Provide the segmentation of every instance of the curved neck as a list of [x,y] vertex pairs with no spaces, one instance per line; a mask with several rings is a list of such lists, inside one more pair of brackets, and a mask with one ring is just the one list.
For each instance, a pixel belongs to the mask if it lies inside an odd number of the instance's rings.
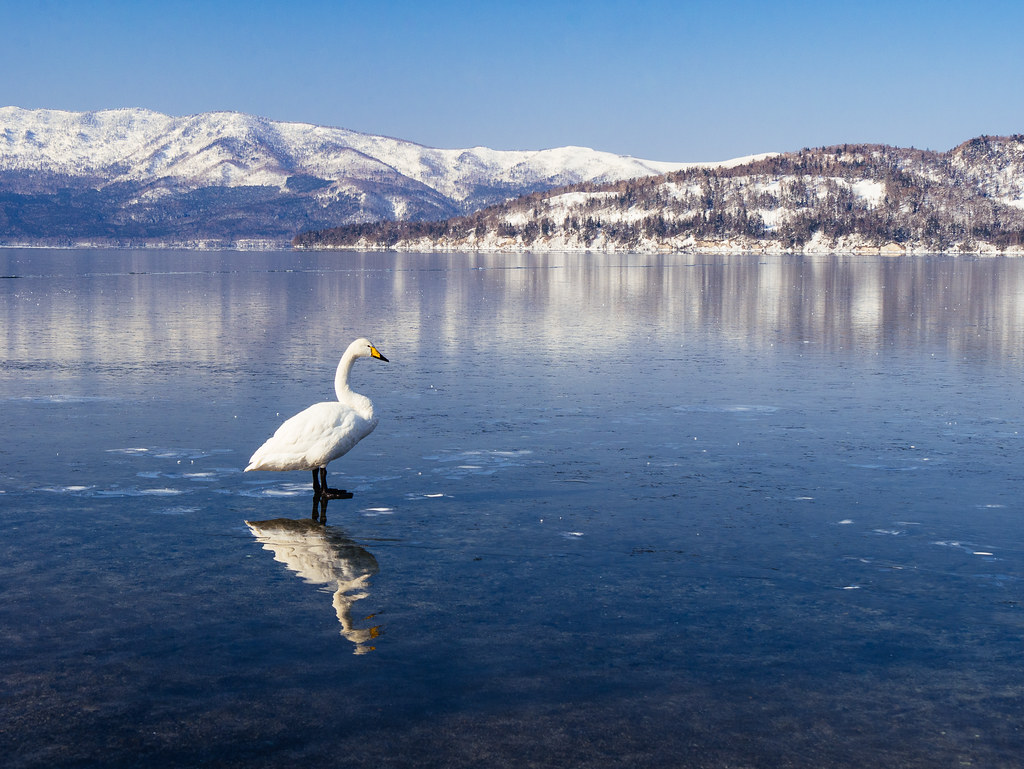
[[339,401],[346,401],[348,397],[352,392],[348,384],[348,378],[356,356],[346,353],[340,360],[336,373],[335,382],[335,389]]

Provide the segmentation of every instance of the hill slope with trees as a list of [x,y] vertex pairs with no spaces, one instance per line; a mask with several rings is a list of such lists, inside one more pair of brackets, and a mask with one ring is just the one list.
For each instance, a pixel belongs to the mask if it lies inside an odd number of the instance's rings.
[[369,223],[305,233],[294,239],[296,247],[425,250],[549,250],[755,252],[1005,253],[1024,254],[1024,135],[1005,137],[978,137],[947,152],[895,148],[883,145],[841,145],[781,154],[730,167],[684,169],[664,175],[600,184],[584,183],[529,195],[470,214],[438,221]]

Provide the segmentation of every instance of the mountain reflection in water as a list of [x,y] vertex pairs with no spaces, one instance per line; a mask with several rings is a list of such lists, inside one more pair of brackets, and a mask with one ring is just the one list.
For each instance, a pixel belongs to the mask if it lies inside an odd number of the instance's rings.
[[333,587],[333,605],[342,628],[340,634],[355,645],[354,654],[364,654],[376,648],[368,644],[380,635],[380,626],[358,627],[351,617],[355,602],[368,597],[369,579],[379,571],[379,565],[373,555],[350,539],[338,528],[326,525],[315,519],[297,520],[281,518],[265,521],[245,521],[248,527],[264,549],[273,553],[275,559],[309,584]]
[[[792,340],[829,352],[941,345],[954,355],[1002,359],[1024,347],[1024,269],[1011,258],[879,258],[848,255],[753,257],[749,255],[304,253],[293,257],[305,271],[278,272],[282,255],[193,252],[67,252],[10,249],[0,252],[0,275],[18,276],[0,286],[0,356],[11,366],[60,366],[73,371],[106,363],[93,340],[102,340],[102,350],[114,350],[118,371],[153,368],[153,349],[160,348],[160,371],[177,366],[230,376],[240,368],[234,361],[259,361],[274,376],[289,364],[302,371],[310,367],[309,349],[295,340],[323,337],[323,307],[362,307],[367,314],[358,327],[374,328],[374,338],[400,344],[406,364],[419,354],[456,360],[483,339],[489,351],[512,349],[529,337],[536,353],[560,361],[567,348],[591,356],[632,338],[639,328],[674,334],[681,343],[708,332],[726,349],[768,350]],[[316,365],[329,366],[348,330],[335,339],[329,334]],[[126,302],[97,301],[95,284]],[[373,302],[366,303],[367,280],[373,289]],[[288,307],[288,322],[281,322],[282,307]],[[191,289],[201,279],[203,290]]]

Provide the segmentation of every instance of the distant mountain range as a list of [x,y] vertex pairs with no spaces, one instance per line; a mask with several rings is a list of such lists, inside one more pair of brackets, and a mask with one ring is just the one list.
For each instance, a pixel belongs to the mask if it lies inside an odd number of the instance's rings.
[[945,153],[877,145],[842,145],[707,164],[650,161],[573,146],[535,151],[431,148],[393,138],[225,112],[173,117],[137,108],[84,113],[0,107],[0,245],[84,246],[267,247],[492,250],[620,250],[800,252],[863,251],[894,253],[1024,253],[1024,136],[975,138]]
[[689,164],[649,161],[576,147],[531,151],[498,151],[480,147],[469,149],[434,149],[401,140],[306,124],[277,122],[244,114],[219,112],[177,118],[141,109],[120,109],[85,113],[0,107],[0,245],[92,245],[197,247],[287,245],[299,232],[383,220],[437,220],[468,212],[529,193],[580,182],[603,183],[667,173]]
[[945,153],[878,145],[842,145],[774,155],[720,168],[688,168],[663,175],[604,184],[586,183],[527,196],[469,215],[438,222],[378,222],[304,234],[295,240],[297,247],[370,249],[671,251],[780,253],[784,252],[949,253],[1024,254],[1024,136],[974,138]]

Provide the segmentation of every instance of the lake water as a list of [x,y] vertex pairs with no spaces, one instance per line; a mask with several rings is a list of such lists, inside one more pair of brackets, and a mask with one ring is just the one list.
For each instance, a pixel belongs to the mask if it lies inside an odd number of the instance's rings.
[[[6,767],[418,767],[1018,767],[1024,752],[1024,445],[1024,259],[644,255],[494,255],[1,250],[0,257],[0,749]],[[347,343],[365,334],[391,361],[357,360],[351,385],[373,399],[381,421],[375,433],[330,468],[330,482],[354,494],[317,508],[307,473],[241,473],[249,456],[285,417],[333,394],[334,368]]]

